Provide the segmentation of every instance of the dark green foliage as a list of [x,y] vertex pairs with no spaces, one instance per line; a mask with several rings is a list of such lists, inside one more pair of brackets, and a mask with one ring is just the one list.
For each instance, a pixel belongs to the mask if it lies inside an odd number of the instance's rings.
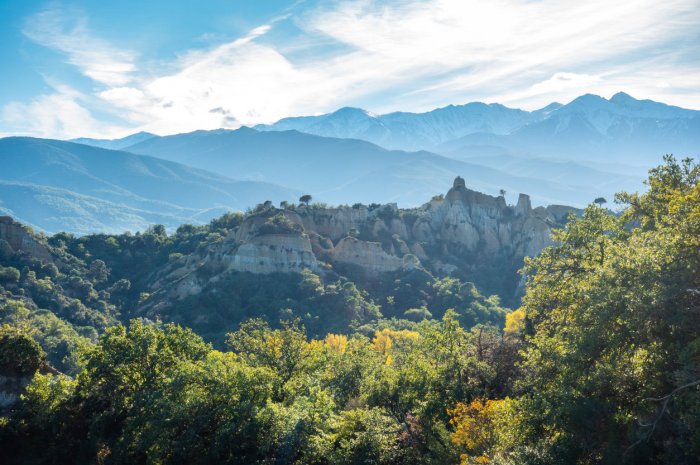
[[38,310],[25,301],[13,300],[0,302],[0,324],[14,328],[32,337],[46,353],[46,360],[50,366],[55,368],[64,373],[75,374],[78,370],[80,348],[88,346],[97,336],[97,331],[92,327],[88,326],[84,327],[74,326],[47,310]]
[[433,315],[424,307],[417,309],[410,309],[404,312],[404,318],[409,320],[414,321],[420,322],[419,321],[432,319]]
[[697,416],[700,406],[700,297],[700,182],[700,167],[687,160],[681,163],[668,156],[665,165],[651,171],[646,194],[622,194],[617,197],[630,205],[620,219],[599,206],[591,205],[582,217],[555,234],[559,243],[528,263],[529,284],[523,307],[527,315],[528,333],[519,406],[522,417],[520,436],[520,463],[541,463],[540,456],[549,457],[548,463],[696,464],[700,451]]
[[[212,220],[209,225],[211,230],[232,230],[240,225],[244,219],[244,215],[239,212],[230,212]],[[198,227],[190,225],[182,225],[177,229],[176,233],[181,236],[187,236],[196,233]]]
[[45,364],[45,359],[46,355],[39,344],[29,335],[8,326],[0,326],[0,375],[9,376],[19,376],[32,375]]
[[487,298],[481,294],[473,283],[450,277],[437,278],[423,269],[413,269],[391,273],[386,273],[379,277],[367,277],[359,270],[350,266],[338,267],[343,273],[368,291],[382,306],[382,314],[389,318],[395,317],[400,318],[410,309],[424,308],[436,318],[442,318],[447,309],[455,309],[464,327],[471,327],[477,324],[493,324],[499,327],[503,326],[507,309],[501,306],[499,297],[495,295]]
[[[214,351],[192,332],[173,325],[155,325],[133,320],[128,327],[120,325],[108,329],[97,344],[85,354],[85,366],[73,381],[63,376],[37,375],[7,425],[0,429],[0,445],[7,463],[123,463],[338,464],[438,464],[454,462],[458,457],[448,444],[447,416],[443,405],[475,396],[488,387],[489,367],[497,361],[478,356],[470,337],[449,315],[442,323],[423,324],[417,332],[381,332],[382,340],[393,339],[393,344],[379,344],[379,332],[373,342],[363,337],[328,336],[325,340],[308,341],[302,327],[290,322],[275,330],[259,320],[248,322],[228,338],[234,352]],[[460,372],[474,381],[459,382]]]
[[316,274],[306,271],[300,274],[292,273],[276,273],[261,275],[244,272],[231,272],[224,279],[212,284],[201,293],[177,303],[169,312],[171,320],[190,326],[208,339],[220,345],[226,332],[234,330],[240,322],[250,318],[262,318],[275,325],[281,320],[300,319],[312,335],[320,337],[331,331],[346,331],[352,324],[361,324],[380,317],[379,308],[350,281],[338,281],[324,284]]
[[20,276],[20,271],[13,267],[0,267],[0,283],[13,283],[19,281]]

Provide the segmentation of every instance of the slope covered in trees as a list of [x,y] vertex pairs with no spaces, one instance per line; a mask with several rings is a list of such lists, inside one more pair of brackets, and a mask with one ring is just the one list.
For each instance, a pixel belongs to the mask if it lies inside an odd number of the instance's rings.
[[[183,229],[171,237],[155,229],[141,236],[95,237],[85,240],[55,236],[46,243],[64,259],[38,275],[38,264],[18,255],[3,264],[3,316],[12,315],[0,336],[0,342],[17,341],[17,358],[28,362],[16,368],[3,357],[2,376],[12,376],[22,369],[38,370],[20,402],[0,422],[0,447],[9,463],[285,463],[310,464],[364,463],[635,464],[696,463],[700,446],[700,168],[690,161],[678,162],[670,157],[651,173],[646,194],[620,194],[617,199],[628,206],[620,217],[595,204],[555,233],[556,244],[526,262],[527,289],[519,309],[485,325],[466,320],[463,313],[448,310],[434,319],[418,308],[404,319],[384,320],[370,313],[364,324],[326,328],[279,314],[248,320],[221,340],[210,338],[215,348],[188,328],[141,319],[129,320],[129,308],[143,298],[144,267],[169,261],[172,253],[185,253],[232,224],[224,219],[207,227]],[[34,319],[50,316],[70,324],[70,376],[42,371],[37,346],[27,342],[30,336],[49,354],[52,347]],[[371,297],[358,288],[346,295],[346,282],[318,282],[308,273],[291,287],[316,288],[302,303],[322,321],[329,302],[317,296],[337,291],[341,303],[363,298],[371,309]],[[68,284],[77,275],[88,298],[81,312],[66,311],[58,296],[79,292]],[[93,258],[101,246],[118,248],[121,262]],[[127,276],[131,278],[128,289],[106,290]],[[450,290],[450,284],[436,277],[432,287]],[[55,298],[40,300],[50,287]],[[82,328],[92,325],[100,337]],[[105,319],[90,320],[93,311]]]
[[[700,265],[700,168],[689,161],[678,163],[669,156],[665,165],[651,171],[647,194],[619,194],[618,200],[630,206],[619,219],[596,206],[590,206],[582,217],[555,234],[559,243],[528,263],[526,270],[530,278],[521,310],[525,313],[523,360],[519,364],[521,376],[516,385],[516,396],[508,400],[491,400],[502,404],[459,406],[455,420],[459,433],[455,437],[466,450],[465,463],[479,458],[508,463],[695,463],[700,453]],[[485,422],[496,433],[480,439]],[[511,419],[506,424],[498,420],[504,415]]]

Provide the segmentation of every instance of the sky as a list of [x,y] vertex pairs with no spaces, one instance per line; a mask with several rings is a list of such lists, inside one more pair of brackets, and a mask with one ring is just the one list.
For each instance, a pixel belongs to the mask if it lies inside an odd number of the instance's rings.
[[71,1],[0,0],[0,136],[21,135],[66,139],[76,137],[119,138],[138,131],[165,134],[275,122],[283,117],[326,113],[345,106],[359,107],[378,114],[399,111],[426,111],[446,105],[481,101],[534,111],[554,101],[565,103],[587,92],[608,98],[621,90],[641,99],[651,99],[687,108],[700,109],[700,0],[421,0],[374,1],[234,0],[165,1],[161,0]]

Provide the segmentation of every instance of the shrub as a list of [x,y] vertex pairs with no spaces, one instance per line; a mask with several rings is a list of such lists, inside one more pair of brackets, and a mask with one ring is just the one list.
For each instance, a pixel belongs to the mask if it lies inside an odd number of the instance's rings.
[[0,282],[17,282],[20,277],[20,271],[13,267],[0,267]]
[[27,334],[5,325],[6,326],[0,327],[0,373],[8,375],[29,375],[35,373],[44,363],[46,355],[38,343]]
[[299,234],[303,232],[303,226],[293,222],[284,215],[282,214],[278,214],[268,219],[258,230],[258,235],[277,234]]

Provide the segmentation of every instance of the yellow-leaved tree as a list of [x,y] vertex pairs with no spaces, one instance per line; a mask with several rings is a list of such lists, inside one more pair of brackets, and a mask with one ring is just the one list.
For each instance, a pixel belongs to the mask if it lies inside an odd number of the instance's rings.
[[492,400],[476,399],[469,403],[458,402],[453,408],[448,410],[450,417],[450,422],[455,429],[450,438],[454,444],[463,448],[466,452],[461,455],[461,464],[465,465],[490,463],[497,456],[505,456],[514,443],[512,435],[517,428],[517,418],[511,398]]

